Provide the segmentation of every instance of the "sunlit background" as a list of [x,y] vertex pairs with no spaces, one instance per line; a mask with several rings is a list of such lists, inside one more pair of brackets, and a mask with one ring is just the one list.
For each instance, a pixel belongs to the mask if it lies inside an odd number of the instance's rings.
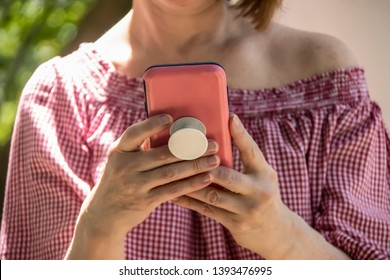
[[19,0],[1,0],[0,21],[0,136],[0,146],[6,145],[9,140],[11,132],[17,105],[21,90],[35,68],[41,63],[59,54],[77,35],[77,26],[80,20],[96,0],[71,1],[63,0],[52,1],[38,0],[31,0],[27,1]]
[[355,55],[360,65],[364,67],[371,96],[381,107],[386,124],[390,127],[390,78],[389,80],[390,68],[390,0],[284,0],[284,10],[277,16],[281,22],[291,26],[306,30],[330,34],[339,38],[347,44]]

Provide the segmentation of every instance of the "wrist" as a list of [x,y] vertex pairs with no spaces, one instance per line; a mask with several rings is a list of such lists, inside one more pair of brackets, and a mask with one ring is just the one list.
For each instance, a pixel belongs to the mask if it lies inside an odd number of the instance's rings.
[[273,253],[271,258],[276,259],[288,259],[295,258],[291,256],[301,255],[301,249],[302,245],[301,241],[305,238],[307,238],[307,227],[309,227],[301,217],[292,211],[285,205],[283,203],[283,213],[281,221],[279,231],[278,229],[279,234],[273,236],[273,240],[276,249]]
[[107,227],[103,229],[90,224],[90,223],[81,217],[76,224],[74,235],[66,256],[66,259],[124,259],[124,243],[126,232],[116,230],[115,227]]
[[298,216],[293,212],[285,205],[281,203],[276,215],[271,219],[272,223],[265,227],[261,232],[262,238],[265,242],[264,242],[260,252],[257,252],[262,256],[267,259],[286,259],[289,254],[294,250],[296,245],[298,232],[296,228],[297,226],[297,220]]
[[268,248],[263,255],[266,259],[336,259],[350,259],[343,251],[327,242],[323,236],[304,221],[304,219],[294,212],[290,210],[287,206],[283,204],[278,228],[273,230],[273,234],[269,231],[266,237],[269,237],[269,244]]

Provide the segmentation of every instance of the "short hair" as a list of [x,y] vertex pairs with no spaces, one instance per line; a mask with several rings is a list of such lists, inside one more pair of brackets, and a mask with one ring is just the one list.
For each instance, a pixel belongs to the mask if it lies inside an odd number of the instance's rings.
[[256,29],[261,30],[265,30],[269,25],[273,18],[275,11],[282,5],[282,0],[239,0],[235,6],[239,11],[239,16],[247,17],[250,18]]

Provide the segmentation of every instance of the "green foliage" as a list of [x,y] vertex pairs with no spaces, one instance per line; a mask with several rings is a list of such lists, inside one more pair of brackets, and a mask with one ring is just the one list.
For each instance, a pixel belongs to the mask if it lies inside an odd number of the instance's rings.
[[6,144],[10,137],[20,95],[23,88],[28,79],[39,64],[57,55],[74,39],[77,34],[77,25],[82,18],[95,2],[95,0],[0,0],[0,148]]

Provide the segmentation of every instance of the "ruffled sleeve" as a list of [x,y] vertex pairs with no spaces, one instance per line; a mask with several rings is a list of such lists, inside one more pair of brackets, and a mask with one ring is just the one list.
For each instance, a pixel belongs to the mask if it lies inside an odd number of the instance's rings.
[[[370,98],[363,68],[351,68],[332,71],[301,80],[279,89],[270,89],[251,91],[235,90],[230,96],[232,110],[240,116],[252,136],[258,144],[268,162],[278,173],[281,197],[284,203],[335,246],[346,252],[352,259],[390,259],[390,139],[379,106]],[[235,153],[236,168],[239,168],[239,155]]]
[[360,102],[338,107],[338,117],[331,142],[327,161],[326,182],[318,212],[315,218],[315,228],[330,242],[347,253],[352,259],[390,259],[390,138],[383,121],[379,107],[371,101]]
[[60,259],[64,257],[72,237],[75,223],[82,201],[91,188],[91,183],[89,165],[89,148],[85,145],[84,106],[82,100],[74,92],[73,87],[66,84],[65,79],[66,74],[59,74],[57,66],[61,66],[58,58],[39,67],[24,89],[20,102],[12,139],[5,197],[5,201],[1,231],[1,249],[0,254],[2,259]]

